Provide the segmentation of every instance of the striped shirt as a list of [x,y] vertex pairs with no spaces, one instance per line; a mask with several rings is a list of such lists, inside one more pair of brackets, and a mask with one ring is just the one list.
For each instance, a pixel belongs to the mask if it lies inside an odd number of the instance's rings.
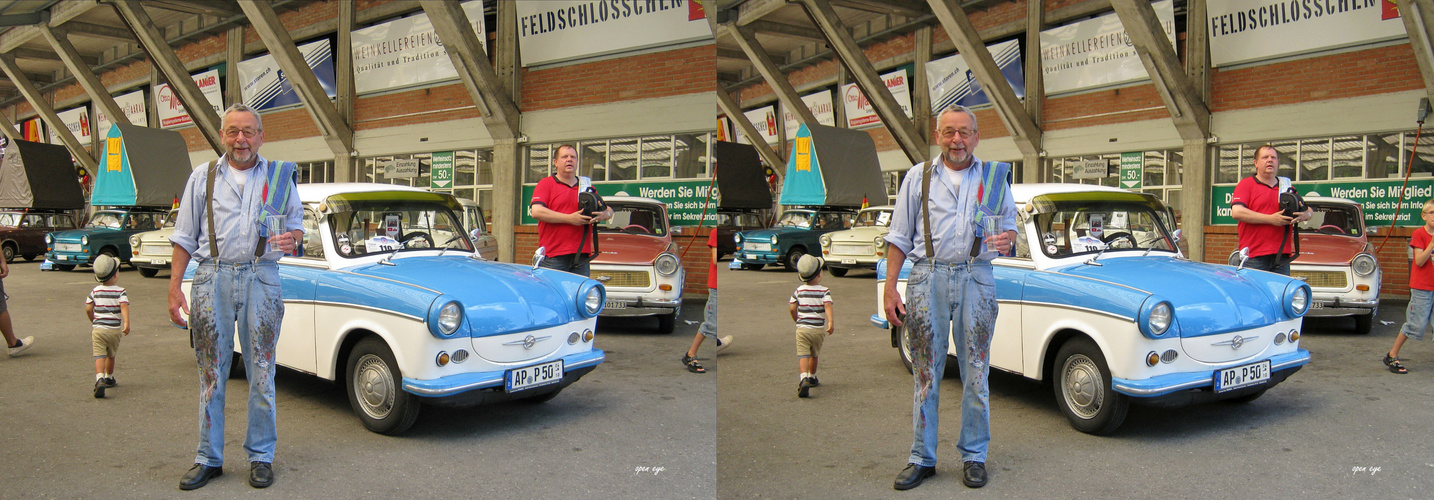
[[797,304],[797,318],[796,325],[801,326],[822,327],[826,326],[824,305],[833,303],[829,289],[820,285],[810,285],[804,284],[797,288],[789,300],[789,304],[793,303]]
[[130,304],[124,287],[101,285],[94,288],[87,297],[85,303],[94,306],[94,316],[93,325],[98,326],[118,328],[122,326],[121,304]]

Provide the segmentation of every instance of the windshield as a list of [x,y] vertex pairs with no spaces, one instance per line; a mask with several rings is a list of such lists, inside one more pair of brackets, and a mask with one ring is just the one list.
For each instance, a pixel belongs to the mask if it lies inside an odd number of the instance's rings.
[[1125,250],[1152,250],[1175,251],[1175,246],[1163,217],[1164,207],[1157,201],[1135,193],[1100,193],[1098,199],[1087,193],[1038,196],[1033,201],[1036,236],[1045,255],[1052,257],[1062,257],[1099,252],[1103,245],[1110,252]]
[[1300,223],[1299,227],[1302,232],[1347,236],[1359,236],[1362,232],[1362,222],[1360,214],[1354,206],[1341,204],[1307,203],[1313,212],[1313,216],[1308,220]]
[[890,210],[872,210],[860,212],[853,224],[853,227],[888,227],[893,212]]
[[87,227],[94,228],[103,228],[118,229],[122,227],[123,214],[115,212],[97,212],[92,217]]
[[598,227],[600,232],[623,232],[631,234],[662,236],[667,235],[667,228],[660,207],[649,204],[633,204],[618,202],[609,202],[607,206],[613,210],[613,217],[600,223]]
[[0,226],[19,226],[19,221],[22,214],[16,213],[0,213]]
[[435,193],[417,193],[367,192],[331,196],[326,203],[329,210],[326,215],[338,255],[348,258],[353,258],[376,253],[406,252],[442,248],[472,252],[472,246],[454,210],[459,208],[454,199]]
[[788,227],[809,228],[813,213],[811,212],[788,211],[784,213],[773,227]]

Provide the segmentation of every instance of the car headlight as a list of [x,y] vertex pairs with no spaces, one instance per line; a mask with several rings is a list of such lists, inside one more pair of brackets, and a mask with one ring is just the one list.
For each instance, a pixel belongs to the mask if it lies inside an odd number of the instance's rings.
[[137,249],[140,245],[138,234],[130,236],[129,240],[131,247],[135,248]]
[[776,234],[772,234],[770,238],[770,243],[774,245],[778,244],[778,239]]
[[669,276],[673,274],[679,269],[680,265],[676,256],[670,253],[663,253],[655,260],[655,267],[658,274],[664,276]]
[[831,243],[831,238],[827,235],[823,235],[819,237],[821,246],[826,247],[830,247]]
[[1159,297],[1152,296],[1145,301],[1141,308],[1138,319],[1140,332],[1150,338],[1160,338],[1165,337],[1174,332],[1171,327],[1175,325],[1173,307],[1170,302]]
[[1308,311],[1310,304],[1311,293],[1308,285],[1302,281],[1295,281],[1290,283],[1286,289],[1285,296],[1285,310],[1286,314],[1293,318],[1301,317]]
[[1377,260],[1370,254],[1361,253],[1355,257],[1352,263],[1352,269],[1357,276],[1368,276],[1378,269]]
[[451,335],[457,331],[462,319],[462,307],[458,302],[455,301],[446,303],[440,310],[437,323],[440,332],[445,335]]
[[53,243],[53,240],[50,234],[46,234],[44,238],[45,241],[47,245]]
[[588,282],[581,288],[577,298],[579,302],[578,312],[582,318],[590,318],[597,315],[603,308],[605,301],[605,288],[601,285],[595,282]]
[[733,236],[734,239],[734,243],[738,243],[739,244],[742,242],[743,238],[741,233],[735,233]]
[[880,248],[884,246],[886,242],[882,236],[878,236],[873,238],[873,243],[875,247]]
[[82,236],[81,241],[80,239],[81,245],[86,246],[88,245],[88,240],[87,236]]

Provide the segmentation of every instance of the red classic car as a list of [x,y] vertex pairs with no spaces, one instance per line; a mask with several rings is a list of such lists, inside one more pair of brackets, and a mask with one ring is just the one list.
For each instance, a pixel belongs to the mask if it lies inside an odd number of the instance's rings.
[[647,198],[612,196],[604,200],[614,213],[613,217],[598,226],[598,255],[591,264],[591,277],[604,284],[607,294],[605,307],[599,316],[657,316],[660,333],[672,333],[681,308],[685,275],[673,237],[679,229],[670,227],[664,202]]

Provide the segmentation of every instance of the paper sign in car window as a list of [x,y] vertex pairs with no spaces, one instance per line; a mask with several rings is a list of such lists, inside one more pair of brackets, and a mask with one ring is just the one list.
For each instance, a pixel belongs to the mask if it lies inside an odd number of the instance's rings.
[[889,226],[890,217],[892,212],[881,212],[877,217],[877,225],[882,226]]
[[1081,236],[1072,243],[1072,250],[1077,253],[1091,252],[1098,251],[1104,248],[1105,244],[1098,238],[1090,236]]
[[369,238],[365,242],[365,249],[367,253],[387,251],[392,251],[397,249],[401,246],[398,241],[389,237],[380,235]]
[[1097,238],[1103,238],[1104,214],[1089,214],[1089,234]]
[[387,236],[391,238],[397,237],[400,230],[401,215],[394,213],[384,213],[384,231]]

